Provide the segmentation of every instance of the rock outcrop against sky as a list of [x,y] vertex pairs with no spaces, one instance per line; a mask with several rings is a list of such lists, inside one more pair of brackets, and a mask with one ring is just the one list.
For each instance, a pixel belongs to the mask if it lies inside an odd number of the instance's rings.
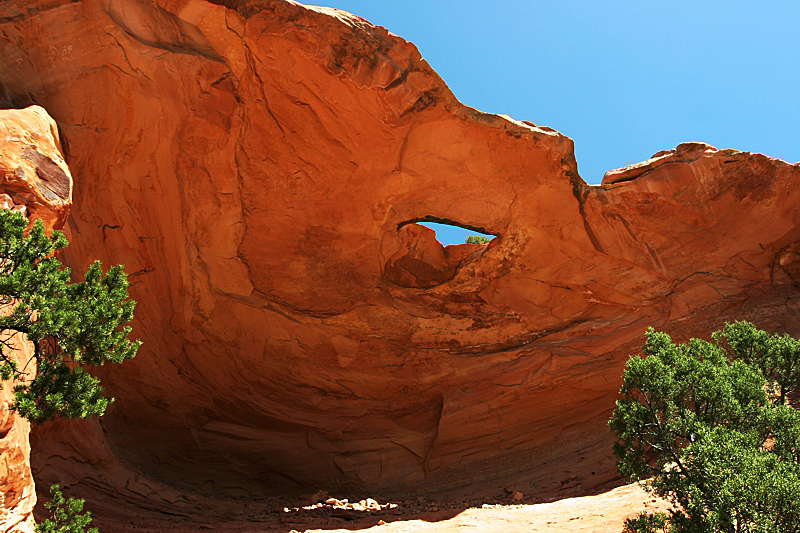
[[[145,341],[134,362],[99,372],[117,401],[98,425],[50,425],[34,436],[34,465],[43,481],[85,482],[125,496],[175,504],[160,497],[172,486],[211,496],[253,497],[323,488],[440,494],[513,481],[533,489],[580,493],[608,484],[615,476],[607,424],[627,356],[636,352],[649,325],[682,337],[706,335],[727,320],[747,318],[762,328],[798,334],[800,167],[762,156],[685,143],[644,163],[609,173],[601,187],[590,187],[577,175],[571,140],[557,131],[463,107],[410,43],[351,14],[284,1],[119,0],[10,0],[0,4],[0,83],[11,107],[38,103],[60,126],[76,186],[65,261],[79,272],[95,259],[126,266],[136,307],[135,334]],[[419,221],[446,222],[498,236],[489,245],[441,248]]]

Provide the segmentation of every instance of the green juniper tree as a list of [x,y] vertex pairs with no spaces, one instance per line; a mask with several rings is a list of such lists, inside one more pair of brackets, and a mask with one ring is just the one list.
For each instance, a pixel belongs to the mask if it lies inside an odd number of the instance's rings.
[[[0,317],[0,378],[14,384],[14,408],[22,416],[34,422],[40,422],[54,417],[81,418],[103,414],[113,398],[105,397],[99,380],[84,371],[83,366],[120,363],[135,356],[141,341],[128,340],[135,302],[128,299],[128,283],[121,266],[113,266],[103,275],[99,261],[90,266],[81,282],[70,283],[70,273],[53,254],[67,246],[67,239],[58,230],[47,236],[41,220],[36,220],[26,237],[27,218],[7,210],[0,210],[0,304],[7,310]],[[46,520],[36,531],[83,531],[89,515],[79,515],[83,500],[63,500],[59,487],[53,486],[53,502],[46,505],[57,522]],[[21,364],[13,353],[12,336],[23,332],[34,347],[32,360]]]
[[466,238],[466,244],[477,244],[481,245],[491,243],[492,238],[484,236],[475,235],[471,235]]
[[648,331],[643,349],[644,357],[633,356],[626,365],[620,399],[609,422],[619,439],[614,448],[621,474],[634,480],[646,480],[647,489],[676,503],[674,511],[652,515],[644,514],[627,522],[625,531],[631,533],[662,532],[781,532],[800,531],[800,413],[787,403],[787,396],[797,389],[800,357],[800,341],[787,336],[770,335],[745,322],[737,322],[712,335],[713,343],[697,339],[675,345],[667,334]]
[[36,527],[36,533],[98,533],[98,529],[94,528],[86,529],[91,521],[91,513],[88,511],[82,514],[84,503],[84,499],[77,499],[73,498],[65,499],[59,485],[57,484],[51,486],[51,500],[43,505],[50,513],[52,519],[47,519]]

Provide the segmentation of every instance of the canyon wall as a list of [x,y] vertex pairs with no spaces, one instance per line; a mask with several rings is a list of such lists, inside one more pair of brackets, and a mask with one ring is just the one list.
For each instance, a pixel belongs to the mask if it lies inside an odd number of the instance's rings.
[[[0,530],[4,533],[32,533],[34,529],[33,509],[36,503],[35,486],[31,472],[29,435],[30,431],[30,423],[12,410],[14,396],[11,384],[3,381],[3,387],[0,391],[0,493],[2,497],[0,508]],[[6,341],[12,349],[10,356],[21,368],[31,369],[30,361],[33,357],[32,345],[21,338],[19,333]]]
[[[63,157],[56,124],[41,107],[33,106],[23,110],[0,110],[0,209],[10,209],[21,213],[32,219],[42,219],[47,230],[60,229],[66,220],[71,206],[72,178]],[[2,381],[0,391],[0,532],[33,533],[33,509],[36,502],[35,488],[31,472],[29,434],[31,424],[13,410],[14,395],[13,387],[20,382]],[[16,364],[23,376],[23,381],[35,375],[36,362],[33,356],[33,347],[24,334],[4,330],[0,335],[4,355]],[[4,299],[0,304],[0,313],[5,315],[12,312],[14,303]]]
[[[213,497],[244,497],[325,489],[441,493],[492,479],[524,479],[535,486],[590,491],[615,478],[605,421],[613,407],[624,361],[638,348],[649,325],[681,337],[704,336],[731,318],[749,318],[761,328],[798,334],[800,167],[762,156],[689,143],[628,168],[609,172],[601,186],[588,186],[579,178],[571,139],[553,130],[462,106],[411,43],[348,13],[280,0],[10,0],[0,4],[0,93],[11,107],[41,104],[58,121],[76,183],[65,261],[79,272],[95,259],[126,265],[136,306],[135,333],[145,341],[135,361],[98,373],[117,399],[99,425],[83,425],[85,435],[54,424],[35,434],[34,465],[41,477],[105,487],[108,494],[133,489],[140,477]],[[441,247],[417,221],[447,222],[498,236],[490,244]]]

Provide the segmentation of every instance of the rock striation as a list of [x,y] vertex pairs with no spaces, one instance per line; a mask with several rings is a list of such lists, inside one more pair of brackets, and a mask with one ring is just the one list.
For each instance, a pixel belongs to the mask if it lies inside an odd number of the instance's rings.
[[[613,407],[623,365],[650,325],[681,337],[704,335],[727,320],[746,317],[764,328],[797,334],[800,167],[766,157],[689,142],[635,166],[609,172],[601,186],[587,186],[578,175],[571,139],[551,129],[470,109],[460,104],[412,44],[351,14],[282,0],[10,0],[0,4],[0,84],[10,106],[40,103],[54,116],[68,142],[70,168],[78,176],[65,261],[79,271],[96,258],[125,265],[137,301],[135,333],[146,341],[135,361],[101,374],[117,401],[86,440],[58,424],[37,433],[33,462],[40,475],[105,487],[104,492],[176,506],[167,485],[214,497],[251,497],[325,489],[441,493],[513,479],[524,493],[540,490],[590,491],[615,478],[605,421]],[[420,221],[446,222],[497,236],[489,246],[441,247]]]
[[[22,110],[0,110],[0,209],[10,209],[26,215],[31,219],[41,218],[49,230],[61,228],[66,220],[71,205],[72,177],[63,159],[56,123],[41,107],[32,106]],[[29,422],[12,410],[14,383],[2,381],[0,391],[0,532],[33,533],[33,512],[36,496],[30,465]],[[34,376],[36,369],[32,345],[23,334],[1,332],[0,337],[5,345],[3,353],[17,363],[19,368]],[[8,305],[0,305],[0,313],[11,313],[12,307]]]

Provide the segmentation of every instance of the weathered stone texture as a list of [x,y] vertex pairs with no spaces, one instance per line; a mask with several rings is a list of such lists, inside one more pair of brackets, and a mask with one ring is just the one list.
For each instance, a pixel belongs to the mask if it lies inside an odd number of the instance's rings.
[[[95,258],[127,266],[137,307],[135,329],[145,341],[137,360],[101,373],[117,400],[104,419],[97,441],[152,478],[210,495],[243,497],[331,488],[442,491],[493,477],[514,476],[587,490],[614,477],[605,420],[613,406],[624,362],[651,325],[679,336],[704,335],[731,318],[748,318],[765,328],[798,333],[798,167],[762,156],[688,144],[635,167],[609,173],[603,186],[588,187],[577,174],[572,141],[558,132],[463,107],[410,43],[343,12],[280,1],[122,0],[51,1],[11,0],[0,6],[0,79],[11,104],[40,103],[55,117],[69,142],[69,164],[78,178],[66,261],[79,271]],[[43,475],[61,470],[122,492],[131,482],[131,470],[112,470],[107,460],[79,472],[75,466],[96,452],[75,453],[70,467],[60,460],[58,431],[51,429],[38,452]],[[415,221],[451,222],[498,236],[490,245],[442,249]]]
[[[41,218],[48,230],[61,228],[66,220],[71,204],[72,178],[63,158],[56,124],[41,107],[33,106],[20,110],[0,110],[0,208],[20,212],[32,219]],[[0,528],[1,532],[29,533],[33,531],[33,507],[37,501],[30,465],[29,422],[12,410],[14,396],[13,389],[16,382],[2,382],[0,392]],[[33,347],[22,334],[2,331],[0,337],[4,345],[3,353],[13,360],[28,377],[35,375],[37,363],[33,357]],[[0,313],[10,313],[13,308],[9,303],[0,304]]]

